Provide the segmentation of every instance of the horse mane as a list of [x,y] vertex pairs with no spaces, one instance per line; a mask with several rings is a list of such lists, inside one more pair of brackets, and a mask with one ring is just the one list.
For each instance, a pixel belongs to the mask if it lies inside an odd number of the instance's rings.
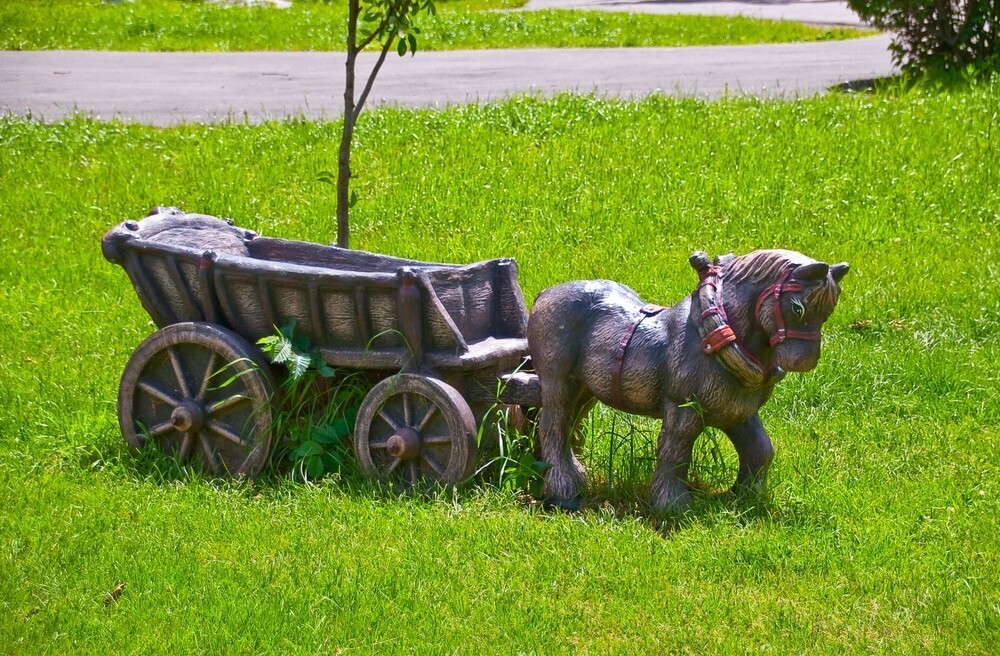
[[[725,265],[722,274],[726,281],[737,285],[747,283],[762,288],[776,282],[787,267],[813,263],[817,261],[794,251],[776,249],[772,250],[759,250],[733,259]],[[807,305],[813,306],[820,310],[832,311],[838,300],[840,289],[829,274],[824,281],[807,287],[803,300]]]

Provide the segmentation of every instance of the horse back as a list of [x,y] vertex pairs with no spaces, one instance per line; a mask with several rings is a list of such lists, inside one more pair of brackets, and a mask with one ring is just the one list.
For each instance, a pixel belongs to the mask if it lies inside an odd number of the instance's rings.
[[533,364],[542,384],[543,398],[547,387],[565,382],[583,383],[591,395],[612,407],[617,393],[623,401],[622,408],[634,412],[656,415],[660,412],[666,318],[667,312],[645,318],[635,330],[620,366],[620,390],[614,391],[616,358],[623,340],[641,315],[640,309],[646,304],[633,289],[612,281],[598,280],[570,282],[544,290],[537,298],[529,318],[528,338]]

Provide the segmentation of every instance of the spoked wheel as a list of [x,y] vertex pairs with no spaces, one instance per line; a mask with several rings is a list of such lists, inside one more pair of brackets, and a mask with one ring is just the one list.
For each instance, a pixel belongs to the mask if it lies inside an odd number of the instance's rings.
[[136,349],[125,368],[119,388],[118,413],[122,433],[132,450],[139,451],[151,441],[164,453],[173,454],[183,464],[201,459],[205,473],[222,476],[254,476],[266,465],[272,438],[272,416],[270,401],[274,385],[268,365],[260,351],[232,331],[208,323],[182,323],[168,326],[151,335]]
[[467,402],[456,389],[437,379],[411,374],[400,374],[379,382],[365,397],[356,420],[354,442],[357,459],[366,473],[377,478],[397,478],[411,484],[423,479],[450,485],[457,484],[473,472],[478,454],[476,442],[476,422]]

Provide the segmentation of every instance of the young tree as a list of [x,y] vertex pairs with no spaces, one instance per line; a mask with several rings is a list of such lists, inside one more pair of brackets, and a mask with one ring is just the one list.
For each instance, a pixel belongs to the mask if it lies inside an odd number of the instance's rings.
[[[346,71],[345,100],[342,137],[339,152],[339,165],[337,179],[337,200],[338,246],[347,248],[349,243],[349,210],[354,200],[350,192],[351,169],[350,164],[352,139],[355,125],[373,86],[375,80],[389,52],[394,46],[399,56],[416,52],[419,29],[412,20],[421,13],[435,14],[434,0],[349,0]],[[358,56],[364,49],[373,44],[381,45],[379,55],[359,97],[355,99],[356,65]]]

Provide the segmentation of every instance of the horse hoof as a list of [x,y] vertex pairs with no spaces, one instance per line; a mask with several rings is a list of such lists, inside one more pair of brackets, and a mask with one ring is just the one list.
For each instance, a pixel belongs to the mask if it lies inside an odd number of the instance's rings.
[[581,509],[582,501],[582,496],[577,496],[568,498],[554,497],[547,497],[542,501],[543,507],[547,510],[559,509],[568,512],[577,512]]

